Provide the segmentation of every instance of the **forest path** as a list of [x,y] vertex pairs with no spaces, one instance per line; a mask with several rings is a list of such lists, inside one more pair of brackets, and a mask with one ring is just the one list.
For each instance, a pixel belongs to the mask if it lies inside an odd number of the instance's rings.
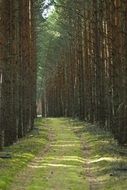
[[88,156],[88,149],[83,150],[81,139],[74,133],[74,129],[78,128],[78,126],[73,126],[68,120],[60,118],[61,119],[47,119],[47,126],[50,127],[50,144],[43,150],[39,154],[28,166],[25,170],[16,177],[15,182],[11,187],[10,190],[67,190],[91,190],[96,189],[95,185],[92,185],[92,181],[94,182],[94,178],[91,174],[90,167],[87,163],[87,159],[84,159],[84,155]]

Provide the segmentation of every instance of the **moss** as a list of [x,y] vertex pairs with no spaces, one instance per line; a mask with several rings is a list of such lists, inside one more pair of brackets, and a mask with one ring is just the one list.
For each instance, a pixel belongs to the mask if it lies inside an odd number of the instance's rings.
[[[0,189],[2,190],[7,189],[14,179],[14,176],[16,176],[18,172],[22,170],[23,168],[27,166],[27,165],[36,155],[39,151],[41,149],[46,145],[48,138],[48,130],[44,125],[44,120],[40,119],[38,119],[37,121],[36,119],[35,126],[39,127],[38,128],[39,132],[37,135],[34,130],[30,132],[27,136],[16,143],[13,146],[7,147],[3,150],[6,154],[7,153],[11,154],[12,158],[8,159],[0,159]],[[43,128],[45,130],[40,130]]]

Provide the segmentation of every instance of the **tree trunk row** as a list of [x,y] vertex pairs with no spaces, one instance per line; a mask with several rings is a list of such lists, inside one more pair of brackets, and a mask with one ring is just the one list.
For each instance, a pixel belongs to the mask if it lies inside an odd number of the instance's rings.
[[0,3],[0,145],[1,147],[9,145],[15,142],[18,138],[22,137],[33,127],[33,123],[35,116],[35,107],[36,75],[35,52],[35,37],[34,11],[33,0],[19,0],[21,1],[13,0],[1,0]]
[[[77,0],[73,2],[66,1],[65,5],[60,7],[60,13],[66,15],[62,17],[64,21],[63,30],[66,24],[66,26],[69,37],[67,44],[63,43],[64,45],[59,48],[57,64],[53,74],[47,79],[45,91],[45,98],[42,98],[43,106],[42,104],[43,111],[49,116],[73,116],[92,123],[96,123],[100,126],[111,131],[120,144],[124,144],[127,143],[127,3],[123,0],[105,0],[77,1]],[[61,34],[64,43],[66,40],[65,35]]]

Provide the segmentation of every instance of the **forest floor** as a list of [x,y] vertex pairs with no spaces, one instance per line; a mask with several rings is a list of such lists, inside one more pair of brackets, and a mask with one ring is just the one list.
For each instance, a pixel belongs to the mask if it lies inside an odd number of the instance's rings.
[[89,124],[75,120],[63,118],[51,118],[49,119],[38,119],[36,130],[26,138],[25,138],[8,149],[13,157],[7,160],[0,159],[0,190],[127,190],[127,148],[118,146],[109,133],[101,130],[99,128]]

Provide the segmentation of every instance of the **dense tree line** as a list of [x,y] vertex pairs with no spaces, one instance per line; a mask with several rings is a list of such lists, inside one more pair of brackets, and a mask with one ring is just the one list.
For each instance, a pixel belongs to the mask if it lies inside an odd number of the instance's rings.
[[127,4],[125,0],[89,0],[85,1],[81,0],[68,1],[70,0],[62,1],[60,0],[55,3],[56,13],[57,11],[56,24],[59,26],[56,32],[59,35],[49,43],[51,48],[48,49],[46,55],[45,65],[50,65],[50,68],[45,78],[45,87],[43,91],[42,102],[42,113],[48,116],[70,116],[77,117],[88,122],[100,124],[98,125],[111,131],[120,144],[124,144],[127,143]]
[[19,138],[24,136],[29,130],[33,128],[33,124],[35,116],[36,87],[36,53],[35,48],[35,19],[34,0],[19,0],[21,1],[13,0],[1,0],[0,3],[0,147],[12,144],[14,142]]

